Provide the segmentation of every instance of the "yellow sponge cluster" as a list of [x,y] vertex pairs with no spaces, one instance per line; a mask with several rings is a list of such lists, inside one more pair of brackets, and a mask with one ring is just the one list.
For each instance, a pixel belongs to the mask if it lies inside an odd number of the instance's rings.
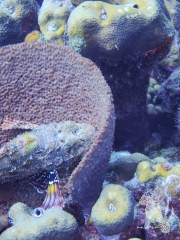
[[138,178],[139,181],[145,183],[150,181],[156,177],[158,176],[165,177],[170,176],[168,175],[175,174],[180,175],[180,168],[179,166],[175,166],[171,167],[169,163],[166,162],[162,163],[153,164],[153,165],[148,161],[144,161],[139,163],[136,171]]
[[42,33],[45,40],[49,41],[53,41],[60,44],[64,44],[63,41],[63,36],[65,29],[65,25],[69,16],[71,9],[71,5],[62,6],[57,5],[54,1],[54,3],[42,5],[38,18],[38,22],[40,27],[41,33]]
[[134,214],[134,200],[130,192],[125,188],[119,185],[114,184],[110,184],[106,186],[105,186],[99,198],[95,204],[92,209],[91,215],[91,219],[96,228],[100,234],[107,236],[110,236],[117,235],[128,227],[132,223]]
[[[145,53],[145,52],[163,45],[166,41],[168,35],[172,36],[174,32],[172,25],[165,15],[165,11],[162,6],[159,5],[158,1],[154,0],[150,0],[144,1],[140,0],[136,0],[131,3],[127,0],[123,0],[120,5],[114,5],[100,1],[86,1],[82,3],[72,11],[68,20],[68,33],[70,46],[75,50],[80,52],[84,55],[92,58],[101,55],[115,58],[115,56],[122,57],[130,54],[141,53]],[[131,43],[133,38],[133,44]]]
[[40,32],[36,30],[34,31],[33,31],[26,36],[25,41],[26,42],[31,42],[38,41],[40,38]]

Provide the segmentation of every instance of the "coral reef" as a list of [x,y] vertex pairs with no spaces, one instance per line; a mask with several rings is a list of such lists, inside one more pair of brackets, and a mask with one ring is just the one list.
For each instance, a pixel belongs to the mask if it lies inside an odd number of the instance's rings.
[[131,179],[136,171],[137,166],[139,162],[144,161],[149,161],[149,158],[146,156],[140,153],[135,153],[131,154],[128,152],[112,152],[110,159],[108,170],[109,171],[113,171],[117,173],[120,180],[127,180]]
[[99,1],[69,0],[0,0],[0,176],[0,240],[56,239],[83,240],[180,240],[180,79],[180,0],[109,0]]
[[113,184],[109,184],[103,189],[99,198],[95,204],[92,209],[91,215],[91,219],[97,230],[101,235],[106,236],[111,236],[118,235],[128,227],[133,222],[134,210],[134,200],[130,192],[125,188],[119,185]]
[[25,0],[27,1],[21,0],[16,1],[12,0],[5,0],[0,2],[0,47],[8,44],[12,44],[17,43],[23,41],[25,36],[34,29],[37,28],[37,23],[38,5],[36,1],[34,0]]
[[21,203],[16,203],[10,208],[9,215],[11,222],[13,226],[9,228],[0,235],[1,240],[9,239],[16,240],[14,239],[23,240],[34,240],[39,239],[43,240],[47,239],[48,240],[52,239],[61,240],[68,240],[66,239],[74,240],[77,238],[78,232],[78,225],[74,217],[66,212],[59,208],[51,208],[45,211],[40,217],[36,217],[32,215],[32,209],[28,208],[25,204]]
[[[92,145],[79,164],[73,171],[68,180],[68,191],[73,199],[77,200],[80,204],[85,205],[95,201],[99,195],[108,165],[108,157],[110,154],[113,141],[114,123],[114,109],[112,103],[112,97],[110,89],[96,66],[89,60],[84,58],[66,47],[58,46],[55,44],[39,42],[23,43],[4,47],[0,49],[0,77],[3,83],[0,93],[0,99],[2,103],[0,107],[1,114],[0,119],[2,124],[6,117],[13,119],[22,120],[37,124],[47,124],[53,122],[58,122],[68,120],[92,125],[96,131],[96,137]],[[0,142],[1,146],[9,141],[20,133],[19,130],[10,130],[4,131],[0,130],[1,137]],[[63,179],[66,179],[66,174]]]
[[146,238],[154,240],[158,238],[159,239],[178,239],[179,233],[179,220],[174,210],[171,206],[171,200],[168,196],[164,190],[164,180],[163,178],[159,178],[154,182],[155,184],[153,188],[149,185],[146,189],[143,195],[136,206],[136,209],[138,214],[142,213],[143,215],[141,216],[144,222],[143,226],[142,227],[146,232]]
[[[172,198],[169,195],[166,186],[168,183],[167,179],[175,175],[172,175],[166,178],[160,177],[155,178],[150,182],[145,184],[138,181],[137,177],[135,177],[129,181],[124,184],[132,193],[137,203],[135,207],[135,215],[134,222],[131,226],[128,232],[130,232],[135,228],[141,231],[134,233],[135,234],[130,236],[134,237],[138,237],[142,239],[154,239],[152,240],[159,239],[163,240],[166,239],[178,239],[179,235],[179,218],[180,214],[179,210],[180,202],[178,199]],[[122,239],[126,239],[129,233],[126,233]]]
[[63,36],[65,29],[65,25],[72,9],[72,5],[70,1],[62,1],[48,0],[44,0],[39,13],[38,18],[38,22],[42,35],[43,33],[43,38],[48,41],[51,41],[56,42],[60,44],[63,44]]
[[[91,125],[82,123],[77,123],[73,121],[65,121],[63,122],[46,124],[38,125],[40,126],[30,124],[32,131],[26,132],[14,138],[0,149],[0,177],[3,181],[14,180],[20,178],[22,179],[27,177],[27,172],[29,175],[36,172],[40,169],[51,169],[56,168],[61,176],[66,175],[64,174],[70,175],[72,171],[78,164],[83,157],[90,148],[95,138],[95,133],[94,129]],[[9,127],[16,129],[16,127],[20,129],[26,127],[28,130],[27,123],[21,122],[19,125],[19,121],[14,121],[6,120],[2,126],[3,131],[5,126],[8,131]],[[17,125],[13,126],[12,125],[17,123]]]

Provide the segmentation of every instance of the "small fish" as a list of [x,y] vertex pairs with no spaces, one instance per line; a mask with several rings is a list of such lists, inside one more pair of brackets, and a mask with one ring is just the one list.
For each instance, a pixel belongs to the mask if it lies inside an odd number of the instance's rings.
[[44,169],[50,170],[53,169],[57,169],[59,174],[66,175],[64,174],[70,175],[73,170],[78,164],[89,149],[95,138],[96,134],[94,127],[88,124],[82,123],[77,123],[73,121],[67,121],[56,123],[43,124],[39,125],[17,120],[12,120],[7,118],[2,125],[2,130],[19,129],[29,130],[24,133],[19,135],[8,142],[0,149],[0,180],[4,181],[11,180],[22,179]]
[[[53,170],[45,172],[46,178],[48,173],[48,184],[47,193],[43,203],[40,207],[34,209],[33,214],[36,217],[40,217],[43,213],[46,210],[53,207],[58,207],[62,209],[65,205],[65,201],[61,194],[60,190],[59,179],[58,174],[56,170]],[[36,177],[36,174],[33,176]],[[39,174],[40,175],[43,173]]]
[[49,170],[44,170],[42,171],[37,173],[33,175],[28,177],[28,179],[29,183],[37,189],[43,191],[47,190],[46,196],[44,200],[42,205],[39,207],[34,209],[32,214],[36,217],[41,217],[41,216],[44,212],[46,210],[53,207],[58,207],[69,213],[74,216],[78,223],[80,227],[84,226],[85,220],[84,214],[82,208],[76,200],[73,200],[68,196],[64,199],[62,195],[60,190],[59,177],[57,171],[55,170],[47,171]]

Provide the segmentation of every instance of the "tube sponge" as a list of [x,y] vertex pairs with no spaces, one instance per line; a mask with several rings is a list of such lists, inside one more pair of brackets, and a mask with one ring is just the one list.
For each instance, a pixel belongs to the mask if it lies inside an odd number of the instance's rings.
[[130,192],[125,188],[119,185],[114,184],[110,184],[106,186],[105,186],[99,198],[95,204],[92,209],[91,215],[91,219],[96,228],[100,234],[107,236],[111,236],[120,234],[120,232],[124,231],[128,226],[132,224],[134,213],[134,200]]

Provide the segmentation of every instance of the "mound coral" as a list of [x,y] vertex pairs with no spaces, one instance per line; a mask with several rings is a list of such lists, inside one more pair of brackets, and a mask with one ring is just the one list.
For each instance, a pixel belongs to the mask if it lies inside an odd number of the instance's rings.
[[[72,197],[78,201],[83,205],[85,205],[96,200],[101,190],[102,185],[107,167],[113,141],[114,123],[114,111],[111,92],[98,68],[89,60],[84,58],[68,48],[49,43],[36,42],[32,43],[25,43],[4,47],[0,49],[0,76],[2,83],[0,94],[0,99],[2,103],[0,107],[1,114],[0,119],[2,124],[6,117],[13,119],[22,120],[37,124],[45,124],[67,120],[90,124],[95,128],[96,133],[96,137],[88,152],[84,156],[78,166],[73,170],[68,182],[68,191]],[[0,130],[1,137],[0,142],[1,146],[20,133],[16,130],[10,130],[4,131]],[[65,173],[64,180],[68,177]],[[19,178],[22,178],[20,173]]]
[[162,0],[159,1],[153,0],[144,1],[136,0],[131,3],[126,0],[122,0],[119,5],[114,5],[99,1],[87,1],[82,3],[72,11],[69,17],[67,34],[69,38],[69,46],[84,56],[94,60],[100,68],[112,90],[115,105],[116,119],[116,125],[114,146],[116,151],[122,150],[127,150],[132,152],[141,151],[148,136],[147,125],[148,127],[148,119],[146,101],[147,90],[151,71],[155,64],[167,54],[174,36],[174,28],[168,17],[166,8]]
[[92,209],[91,215],[91,219],[96,228],[101,235],[107,236],[111,236],[118,235],[129,226],[133,222],[134,210],[134,200],[129,190],[119,185],[113,184],[109,184],[103,189],[99,198],[95,204]]
[[36,217],[32,215],[32,209],[28,208],[25,204],[18,202],[11,207],[9,212],[9,216],[11,220],[13,226],[9,228],[0,235],[0,240],[10,239],[13,240],[17,239],[20,240],[37,240],[35,239],[44,240],[49,240],[53,239],[58,240],[68,240],[66,239],[74,240],[77,238],[78,232],[78,225],[76,221],[73,216],[59,208],[51,208],[45,211],[40,217]]
[[123,0],[120,5],[112,5],[104,2],[98,1],[97,2],[89,1],[81,3],[78,7],[73,10],[68,20],[68,34],[71,48],[73,48],[80,43],[79,39],[83,39],[84,44],[80,46],[82,55],[92,58],[103,56],[110,58],[121,58],[130,54],[147,52],[160,46],[166,41],[168,36],[172,36],[173,32],[171,23],[166,16],[166,10],[161,1],[152,0],[144,1],[137,0],[130,4],[128,0]]
[[24,37],[36,27],[37,27],[37,21],[38,5],[36,1],[34,0],[25,0],[27,1],[21,0],[17,1],[13,0],[3,0],[5,1],[0,1],[0,47],[6,45],[16,43],[24,40]]
[[42,5],[38,16],[38,21],[40,28],[41,31],[45,40],[50,41],[54,41],[60,44],[63,44],[63,36],[65,29],[65,25],[66,23],[72,8],[72,4],[68,1],[64,1],[45,0]]
[[149,158],[146,156],[140,153],[135,153],[131,154],[127,152],[112,152],[110,159],[108,170],[109,171],[115,171],[118,175],[120,179],[127,180],[131,179],[136,171],[137,166],[139,162],[144,161],[149,161]]

